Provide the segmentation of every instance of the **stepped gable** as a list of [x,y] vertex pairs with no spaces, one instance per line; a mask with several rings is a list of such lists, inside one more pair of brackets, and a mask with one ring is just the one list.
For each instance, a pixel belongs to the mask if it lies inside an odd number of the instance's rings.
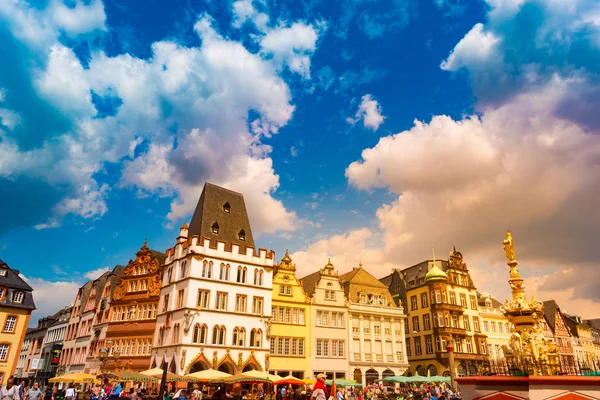
[[196,208],[193,214],[189,229],[189,237],[196,235],[200,238],[207,238],[215,243],[218,241],[224,242],[229,246],[236,244],[240,246],[240,252],[245,253],[247,246],[254,248],[254,242],[243,194],[229,190],[207,182],[204,187]]

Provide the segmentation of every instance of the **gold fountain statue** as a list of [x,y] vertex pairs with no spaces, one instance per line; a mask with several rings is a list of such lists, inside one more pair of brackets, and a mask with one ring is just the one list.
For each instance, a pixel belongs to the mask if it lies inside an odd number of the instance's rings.
[[507,231],[505,240],[503,241],[504,249],[508,262],[510,278],[508,282],[511,288],[512,296],[512,301],[506,300],[501,308],[503,313],[512,326],[510,342],[502,347],[508,362],[516,366],[527,366],[529,374],[540,375],[554,375],[558,367],[558,358],[555,345],[544,338],[540,322],[544,318],[543,303],[537,301],[534,296],[528,301],[525,292],[525,284],[520,275],[516,258],[513,238],[511,232]]

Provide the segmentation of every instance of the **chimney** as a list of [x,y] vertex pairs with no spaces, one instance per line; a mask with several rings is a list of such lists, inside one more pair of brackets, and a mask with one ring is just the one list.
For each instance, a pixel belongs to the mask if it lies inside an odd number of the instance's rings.
[[180,229],[180,234],[178,238],[177,239],[177,243],[181,243],[186,241],[188,238],[188,225],[184,222]]

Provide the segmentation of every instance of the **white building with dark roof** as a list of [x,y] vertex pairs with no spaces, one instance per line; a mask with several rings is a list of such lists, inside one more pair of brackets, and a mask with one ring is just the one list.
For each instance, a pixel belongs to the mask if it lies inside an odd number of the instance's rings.
[[160,367],[167,363],[169,371],[182,374],[213,368],[230,373],[235,373],[251,369],[268,370],[274,252],[255,248],[250,223],[242,194],[206,183],[189,226],[183,225],[174,247],[167,249],[154,341],[151,367]]

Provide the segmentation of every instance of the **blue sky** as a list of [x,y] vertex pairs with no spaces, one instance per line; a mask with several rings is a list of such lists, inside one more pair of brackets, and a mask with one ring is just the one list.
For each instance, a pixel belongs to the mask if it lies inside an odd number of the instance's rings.
[[[594,200],[600,192],[597,155],[600,150],[597,113],[600,96],[600,9],[594,1],[492,0],[485,1],[431,0],[268,1],[264,0],[202,1],[13,0],[0,5],[0,171],[0,257],[27,277],[35,288],[41,315],[71,301],[77,287],[105,269],[129,260],[147,237],[150,247],[163,251],[174,243],[180,225],[189,219],[205,180],[244,192],[258,245],[274,249],[280,257],[288,247],[302,274],[314,271],[331,258],[342,272],[361,261],[377,276],[429,257],[432,242],[442,257],[455,245],[464,253],[480,288],[502,298],[508,288],[497,288],[496,281],[504,278],[501,243],[505,230],[512,228],[521,258],[532,267],[525,272],[537,297],[552,296],[573,309],[592,309],[598,305],[595,238],[600,220]],[[577,282],[581,272],[590,276],[590,284]]]

